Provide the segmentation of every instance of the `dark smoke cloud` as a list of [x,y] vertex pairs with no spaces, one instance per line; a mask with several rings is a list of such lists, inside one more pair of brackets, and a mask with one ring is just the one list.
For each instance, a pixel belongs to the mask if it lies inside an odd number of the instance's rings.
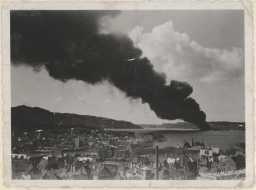
[[143,102],[148,103],[157,116],[163,119],[182,119],[193,123],[205,130],[208,126],[205,114],[200,108],[196,101],[189,96],[193,91],[191,86],[184,82],[172,81],[167,86],[164,74],[155,73],[152,65],[148,59],[142,56],[142,51],[134,46],[133,42],[125,35],[100,34],[99,19],[106,15],[113,16],[119,13],[115,11],[102,12],[97,11],[13,11],[11,14],[11,58],[13,64],[27,64],[35,68],[45,67],[49,73],[51,77],[63,81],[71,79],[81,80],[93,84],[106,80],[110,81],[115,86],[125,92],[128,97],[135,98],[141,98]]

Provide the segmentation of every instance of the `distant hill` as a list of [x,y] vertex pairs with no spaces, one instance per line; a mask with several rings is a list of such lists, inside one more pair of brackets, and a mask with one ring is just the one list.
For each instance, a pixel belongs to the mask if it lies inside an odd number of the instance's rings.
[[173,128],[178,129],[176,128],[181,129],[200,129],[197,126],[191,123],[185,122],[178,122],[176,123],[165,123],[157,125],[151,124],[142,124],[141,126],[144,128],[164,128],[171,129]]
[[92,128],[96,129],[113,128],[117,128],[124,129],[122,128],[137,129],[141,127],[130,122],[125,121],[121,121],[100,117],[86,115],[82,115],[66,113],[54,113],[44,109],[36,107],[29,107],[22,105],[24,106],[11,107],[11,120],[12,130],[28,130],[41,129],[46,130],[44,129],[63,128]]
[[221,121],[215,121],[213,122],[208,122],[212,130],[245,130],[245,122],[237,122]]
[[[11,108],[11,120],[12,130],[27,130],[42,129],[67,128],[73,128],[108,129],[155,129],[159,128],[163,129],[165,128],[169,130],[171,129],[176,130],[193,129],[191,130],[198,129],[197,126],[191,123],[185,122],[170,123],[166,123],[158,125],[152,124],[146,124],[136,125],[130,122],[124,121],[120,121],[106,118],[87,115],[83,115],[67,113],[54,113],[42,108],[23,106],[25,105]],[[215,122],[208,122],[210,126],[210,130],[245,130],[245,123],[239,122],[217,121]]]
[[[208,122],[209,126],[210,126],[209,130],[245,130],[245,123],[243,122],[238,122],[220,121],[216,121],[212,122]],[[153,129],[159,128],[164,129],[162,128],[171,129],[189,129],[194,130],[199,128],[195,125],[191,123],[185,122],[178,122],[176,123],[167,123],[156,125],[158,124],[143,124],[139,125],[146,129],[148,129],[155,128]]]

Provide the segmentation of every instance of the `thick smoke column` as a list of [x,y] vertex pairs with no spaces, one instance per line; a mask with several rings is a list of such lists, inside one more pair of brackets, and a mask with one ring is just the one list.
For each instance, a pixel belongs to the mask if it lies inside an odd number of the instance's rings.
[[115,86],[125,92],[128,97],[135,98],[141,98],[143,102],[148,103],[157,116],[163,119],[182,119],[193,123],[197,125],[202,129],[208,128],[205,114],[200,108],[196,101],[189,96],[192,92],[192,87],[188,84],[183,82],[173,81],[166,85],[165,75],[154,72],[152,65],[148,59],[142,56],[142,51],[134,46],[133,42],[126,36],[121,35],[103,34],[99,33],[99,19],[106,15],[113,16],[119,12],[110,11],[106,12],[94,11],[13,11],[11,14],[11,58],[13,64],[27,64],[35,68],[39,68],[44,65],[51,77],[63,81],[71,79],[81,80],[93,84],[106,80],[110,81]]

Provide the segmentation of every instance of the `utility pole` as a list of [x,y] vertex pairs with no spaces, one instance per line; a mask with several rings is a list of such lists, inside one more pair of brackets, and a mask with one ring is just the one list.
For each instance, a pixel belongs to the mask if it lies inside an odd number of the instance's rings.
[[159,152],[158,145],[156,145],[155,149],[155,153],[156,159],[155,157],[156,161],[156,165],[155,178],[157,181],[159,178]]

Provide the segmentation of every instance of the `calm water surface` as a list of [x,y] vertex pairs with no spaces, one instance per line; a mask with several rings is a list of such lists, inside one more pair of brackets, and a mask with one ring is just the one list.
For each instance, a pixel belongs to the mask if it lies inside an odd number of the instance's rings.
[[245,131],[241,130],[231,130],[223,131],[225,130],[220,131],[216,131],[212,130],[213,131],[204,131],[184,132],[173,132],[163,133],[161,134],[165,137],[165,141],[161,142],[155,142],[161,147],[174,146],[183,145],[185,140],[191,143],[193,137],[194,142],[197,141],[202,141],[206,144],[210,146],[216,146],[222,149],[226,149],[231,147],[238,143],[245,142]]

